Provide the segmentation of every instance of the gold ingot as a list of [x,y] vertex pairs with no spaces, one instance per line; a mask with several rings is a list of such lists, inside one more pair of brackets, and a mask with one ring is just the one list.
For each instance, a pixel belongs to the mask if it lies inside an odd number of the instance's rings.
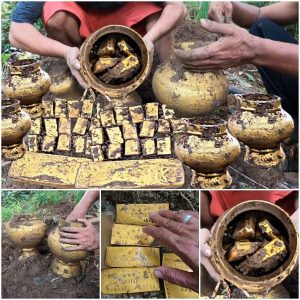
[[114,116],[113,110],[108,110],[100,112],[100,117],[102,126],[104,127],[108,127],[115,126],[116,124]]
[[59,128],[58,130],[59,134],[66,134],[71,135],[71,120],[65,117],[61,117],[60,119],[59,117]]
[[138,139],[137,130],[136,124],[130,123],[129,124],[128,122],[123,124],[123,134],[124,140],[131,140]]
[[129,107],[129,113],[131,117],[132,122],[136,124],[136,123],[140,123],[143,122],[144,118],[144,111],[142,106],[140,105],[137,106]]
[[125,151],[124,155],[127,156],[133,156],[140,155],[141,151],[140,147],[140,143],[138,139],[135,139],[131,140],[126,140],[125,143]]
[[155,212],[157,212],[161,210],[168,210],[169,208],[169,204],[167,203],[161,203],[157,204],[117,204],[116,207],[116,214],[117,218],[116,221],[117,223],[137,225],[146,225],[153,224],[151,221],[150,217],[150,213]]
[[125,246],[121,247],[115,247],[111,246],[106,249],[105,265],[109,267],[155,267],[160,265],[160,249],[151,247],[129,247]]
[[159,282],[158,278],[154,274],[154,268],[142,267],[144,268],[117,268],[105,269],[101,271],[101,290],[102,294],[121,294],[136,293],[158,291],[160,290]]
[[121,41],[117,43],[118,47],[122,53],[123,51],[123,53],[128,56],[132,54],[134,51],[126,42],[125,40],[121,40]]
[[90,118],[92,117],[94,102],[94,100],[84,99],[86,100],[83,100],[82,108],[81,117],[86,118]]
[[3,88],[4,95],[9,98],[19,100],[22,108],[26,108],[31,112],[35,114],[30,116],[33,118],[41,117],[43,113],[42,108],[42,97],[48,92],[51,82],[49,75],[41,69],[39,62],[33,59],[16,59],[8,64],[8,75],[5,81]]
[[142,123],[139,135],[141,137],[153,137],[154,135],[155,129],[155,125],[156,125],[155,121],[149,120],[144,120]]
[[38,139],[37,135],[28,135],[27,146],[28,144],[28,151],[38,152],[36,151],[40,150],[38,148]]
[[53,118],[54,119],[44,119],[44,120],[46,135],[50,137],[50,136],[55,137],[59,136],[58,135],[57,124],[57,120]]
[[74,188],[78,171],[82,163],[92,161],[91,159],[76,157],[70,157],[59,155],[52,155],[44,153],[27,152],[24,157],[13,162],[9,171],[9,175],[13,180],[52,187],[69,188]]
[[23,142],[23,139],[29,131],[31,127],[31,120],[28,114],[21,110],[20,103],[18,100],[11,100],[4,99],[2,102],[2,108],[1,131],[2,154],[5,159],[10,160],[15,160],[23,157],[26,151],[26,148]]
[[231,262],[239,260],[245,256],[253,253],[260,247],[259,243],[255,242],[249,242],[247,241],[243,242],[239,241],[241,242],[236,242],[232,248],[230,250],[227,255],[228,261]]
[[260,229],[261,233],[267,236],[271,239],[274,239],[280,235],[278,231],[273,227],[267,219],[263,220],[258,223],[258,228]]
[[91,133],[92,143],[94,145],[99,145],[104,144],[104,141],[103,128],[99,127],[101,128],[96,128],[92,129]]
[[34,215],[26,215],[24,214],[16,216],[9,221],[4,223],[4,227],[8,238],[14,245],[21,249],[21,255],[18,259],[25,259],[34,255],[38,255],[37,247],[44,237],[46,233],[46,224],[38,217]]
[[84,260],[88,256],[88,252],[80,250],[76,251],[67,251],[63,249],[66,248],[74,247],[74,245],[64,243],[60,242],[60,231],[62,227],[71,227],[80,228],[84,227],[83,224],[75,222],[67,222],[63,220],[59,220],[59,225],[50,232],[48,236],[48,245],[50,250],[55,257],[51,263],[51,270],[58,276],[65,278],[71,278],[78,277],[81,272],[81,268],[80,261]]
[[[298,234],[294,225],[288,214],[277,205],[265,201],[257,200],[251,200],[239,204],[224,212],[222,216],[215,223],[210,242],[212,253],[211,260],[215,269],[220,275],[220,277],[239,288],[247,291],[248,293],[261,294],[261,295],[266,293],[281,282],[293,271],[298,259]],[[253,211],[257,211],[260,213],[270,214],[281,223],[287,234],[286,238],[289,251],[285,260],[279,267],[268,274],[260,276],[245,276],[232,268],[225,258],[223,244],[224,234],[227,229],[230,222],[235,219],[246,213],[256,213]],[[272,247],[268,246],[270,252],[275,250],[274,243]],[[280,241],[280,248],[283,249],[283,243]],[[255,263],[255,267],[260,267],[259,263]]]
[[56,141],[56,137],[54,136],[45,135],[43,140],[42,147],[42,151],[44,152],[48,152],[50,153],[54,151],[55,149]]
[[234,230],[233,237],[236,240],[242,240],[249,239],[255,236],[255,232],[256,222],[255,218],[252,216],[250,216],[246,218],[238,223],[236,229]]
[[121,131],[119,127],[119,126],[115,127],[106,128],[106,130],[110,143],[115,144],[120,144],[124,143],[124,142]]
[[173,109],[167,108],[168,107],[164,104],[161,105],[162,109],[163,115],[162,117],[167,120],[172,119],[173,119],[175,115],[175,111]]
[[91,154],[94,161],[102,161],[104,160],[104,156],[103,151],[101,147],[101,145],[91,145],[90,148]]
[[108,145],[107,150],[107,158],[111,160],[114,159],[118,159],[122,158],[122,145],[119,143],[112,143]]
[[78,118],[80,115],[79,101],[77,100],[69,100],[68,102],[67,100],[68,114],[69,118]]
[[142,231],[143,227],[144,226],[121,224],[113,224],[112,229],[111,240],[111,244],[113,245],[134,246],[150,246],[153,244],[154,240],[151,236],[146,234]]
[[60,134],[58,139],[57,150],[60,151],[70,151],[71,149],[71,136],[70,134],[66,134],[62,133],[64,134]]
[[41,131],[41,125],[42,119],[40,118],[35,118],[37,119],[33,119],[31,124],[31,128],[30,129],[29,134],[36,135],[40,135]]
[[93,117],[95,118],[91,118],[91,124],[89,129],[90,133],[93,129],[97,128],[100,128],[101,127],[101,123],[100,119]]
[[158,127],[157,132],[160,133],[165,134],[170,133],[171,129],[170,130],[170,125],[169,120],[165,119],[159,119],[158,122]]
[[86,138],[83,136],[73,136],[73,141],[75,152],[75,153],[80,154],[85,152],[85,148]]
[[86,146],[85,153],[87,156],[91,156],[91,150],[90,148],[92,144],[92,138],[88,136],[86,138]]
[[121,125],[126,122],[128,122],[130,118],[129,117],[129,112],[128,107],[116,107],[114,108],[116,117],[116,123],[117,125]]
[[110,56],[114,55],[115,51],[115,49],[116,39],[113,37],[108,39],[105,42],[101,43],[101,44],[98,50],[97,49],[97,54],[100,56]]
[[54,116],[54,102],[52,101],[47,100],[43,100],[42,102],[43,110],[43,117],[49,118],[53,118]]
[[[199,294],[191,290],[171,283],[164,280],[164,283],[166,298],[177,299],[199,299]],[[164,253],[163,256],[162,266],[164,266],[182,270],[189,272],[193,272],[192,271],[176,254],[172,253]]]
[[264,168],[276,167],[285,159],[285,155],[280,145],[285,140],[292,134],[294,127],[294,123],[292,117],[281,108],[281,98],[275,95],[257,94],[248,94],[246,95],[236,95],[236,96],[240,103],[240,110],[231,115],[228,121],[228,127],[231,133],[241,142],[246,145],[246,150],[244,160],[248,164]]
[[121,60],[117,58],[105,57],[100,57],[98,61],[94,64],[93,69],[93,71],[95,74],[100,73],[108,69],[109,68],[113,67]]
[[160,155],[170,155],[171,153],[171,138],[169,137],[164,137],[160,138],[157,138],[157,154]]
[[87,130],[88,123],[88,119],[80,117],[78,117],[76,121],[75,125],[73,129],[73,134],[84,135],[85,135],[85,134]]
[[208,118],[189,119],[187,124],[182,124],[184,132],[175,135],[174,147],[175,153],[180,160],[196,172],[196,176],[191,184],[196,187],[207,188],[212,188],[219,189],[228,187],[232,183],[232,179],[226,168],[237,159],[240,153],[240,147],[239,143],[228,131],[226,127],[226,121]]
[[155,142],[154,139],[150,138],[146,139],[142,139],[141,142],[142,148],[142,152],[143,156],[148,156],[156,154]]
[[65,117],[66,119],[67,115],[67,101],[64,99],[55,99],[55,117],[58,118]]
[[145,106],[145,115],[147,120],[158,120],[159,106],[159,104],[157,103],[147,103]]

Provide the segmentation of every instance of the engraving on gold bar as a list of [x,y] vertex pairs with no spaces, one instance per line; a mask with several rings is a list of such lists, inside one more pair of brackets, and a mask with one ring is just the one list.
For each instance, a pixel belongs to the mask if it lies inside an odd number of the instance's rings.
[[132,106],[134,107],[129,107],[129,112],[132,122],[136,124],[137,123],[141,123],[144,119],[144,111],[142,106]]
[[78,117],[76,121],[75,125],[73,129],[73,134],[84,135],[85,135],[87,129],[88,123],[88,119],[82,118],[83,117]]
[[96,128],[91,131],[92,144],[95,145],[103,144],[104,142],[103,128],[99,127],[100,128]]
[[144,120],[142,123],[139,136],[142,137],[152,137],[154,136],[155,128],[155,121],[148,120]]
[[67,117],[67,101],[64,99],[55,99],[55,117],[59,118],[60,117]]
[[83,100],[82,110],[81,115],[81,117],[86,118],[91,118],[92,116],[93,110],[94,100],[84,99],[86,100]]
[[100,112],[100,116],[102,125],[104,127],[108,127],[115,126],[116,124],[114,116],[113,110],[107,110]]
[[124,142],[124,140],[123,140],[121,131],[119,127],[119,126],[115,127],[106,128],[106,130],[110,143],[119,144],[125,143]]
[[64,134],[60,134],[58,139],[57,150],[60,151],[70,151],[71,149],[71,136],[72,135],[63,133]]
[[57,126],[57,122],[56,119],[44,119],[46,134],[46,135],[56,137],[58,136]]
[[68,114],[69,118],[76,118],[80,116],[80,112],[79,101],[77,100],[68,100],[67,103],[68,110]]
[[129,156],[140,155],[141,152],[140,147],[140,143],[138,139],[135,139],[131,140],[126,140],[125,143],[125,156]]

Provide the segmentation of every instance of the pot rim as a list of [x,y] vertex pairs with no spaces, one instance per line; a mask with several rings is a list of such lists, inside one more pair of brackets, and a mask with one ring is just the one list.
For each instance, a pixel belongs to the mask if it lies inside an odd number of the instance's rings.
[[2,101],[1,106],[2,104],[2,115],[5,116],[10,116],[12,112],[13,113],[18,112],[21,110],[20,104],[20,101],[16,99],[12,99],[4,98]]
[[32,73],[36,73],[40,68],[40,63],[38,60],[31,58],[27,58],[29,59],[16,59],[12,61],[7,64],[10,71],[10,74],[15,75],[20,74],[18,75],[22,75],[30,70]]

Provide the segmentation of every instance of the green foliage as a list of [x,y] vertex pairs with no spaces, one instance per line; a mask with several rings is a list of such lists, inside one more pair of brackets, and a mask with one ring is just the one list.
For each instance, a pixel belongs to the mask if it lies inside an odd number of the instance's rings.
[[85,191],[71,191],[39,190],[34,191],[2,191],[2,219],[5,221],[10,219],[13,215],[21,213],[37,213],[43,205],[50,204],[56,204],[62,202],[70,201],[74,202],[74,205],[79,202],[83,195]]
[[207,19],[208,17],[207,12],[208,14],[209,2],[207,1],[200,1],[202,2],[196,1],[186,1],[185,4],[192,20],[194,20],[198,21],[201,19]]

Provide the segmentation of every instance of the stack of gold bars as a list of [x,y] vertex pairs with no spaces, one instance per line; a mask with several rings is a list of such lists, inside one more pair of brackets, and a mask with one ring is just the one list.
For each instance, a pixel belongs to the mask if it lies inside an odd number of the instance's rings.
[[[117,204],[116,221],[112,228],[111,246],[107,247],[105,263],[108,269],[102,270],[101,283],[102,294],[113,294],[136,293],[160,291],[159,279],[153,273],[155,267],[160,266],[160,247],[153,247],[154,242],[153,238],[142,231],[143,226],[152,224],[149,215],[152,212],[169,209],[169,204],[164,203],[162,204]],[[190,290],[165,282],[164,281],[166,298],[199,298],[198,294]],[[191,271],[185,263],[176,255],[172,253],[164,253],[163,258],[162,265],[185,270]]]

